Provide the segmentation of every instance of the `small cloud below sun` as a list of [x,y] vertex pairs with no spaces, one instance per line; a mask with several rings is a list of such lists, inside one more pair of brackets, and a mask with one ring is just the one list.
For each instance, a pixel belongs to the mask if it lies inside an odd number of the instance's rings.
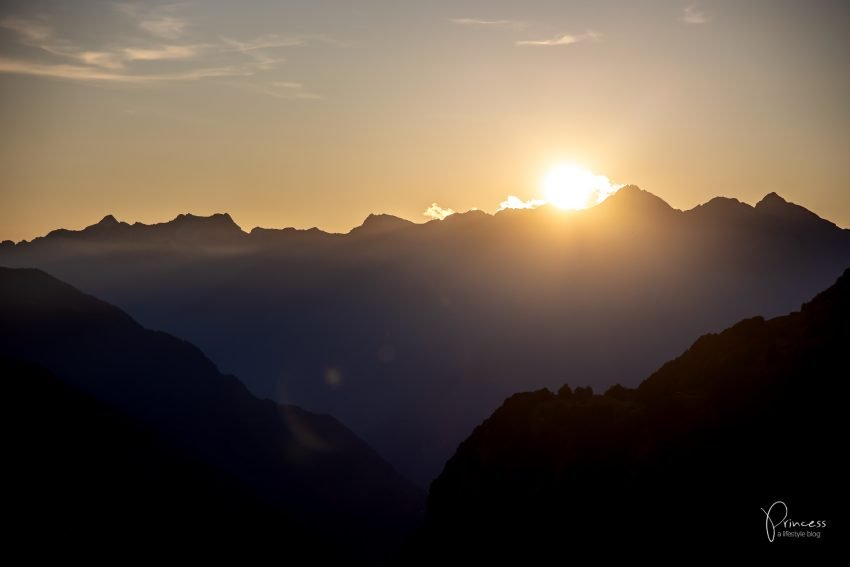
[[542,199],[535,199],[523,200],[514,195],[509,195],[507,199],[501,202],[498,210],[513,209],[533,209],[546,204],[546,201]]
[[450,208],[444,208],[440,206],[435,202],[422,214],[430,219],[437,220],[442,220],[456,212]]
[[560,164],[549,170],[542,180],[542,191],[546,202],[564,210],[576,210],[588,208],[599,204],[618,190],[622,186],[612,184],[608,177],[596,174],[573,164]]
[[[512,209],[533,209],[547,204],[563,210],[578,210],[590,208],[602,202],[620,189],[623,185],[613,184],[607,176],[597,174],[574,164],[565,163],[554,166],[542,178],[540,188],[543,198],[534,198],[525,200],[515,195],[510,195],[500,203],[497,211]],[[457,212],[453,209],[442,207],[435,202],[422,214],[430,219],[441,220]]]

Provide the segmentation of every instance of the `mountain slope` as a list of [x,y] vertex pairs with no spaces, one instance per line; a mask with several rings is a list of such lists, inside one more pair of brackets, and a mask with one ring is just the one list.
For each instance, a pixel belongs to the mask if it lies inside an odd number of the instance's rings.
[[747,319],[718,334],[702,336],[682,355],[664,365],[634,389],[617,386],[598,396],[583,388],[562,387],[556,394],[546,390],[513,395],[464,441],[431,488],[425,529],[412,556],[427,557],[449,552],[471,557],[552,553],[558,549],[583,548],[616,543],[620,550],[653,548],[663,554],[679,548],[725,550],[767,545],[764,509],[779,499],[787,504],[791,519],[827,521],[831,527],[820,531],[822,538],[795,541],[802,544],[838,543],[842,537],[836,524],[840,510],[836,500],[847,471],[837,446],[837,434],[845,429],[843,382],[850,372],[845,346],[850,343],[850,269],[836,283],[797,312],[767,321],[762,318]]
[[418,225],[386,215],[373,215],[348,235],[334,235],[315,230],[254,230],[247,235],[222,215],[189,221],[182,217],[161,225],[125,225],[121,237],[90,228],[71,236],[62,233],[0,249],[0,265],[39,267],[126,310],[147,327],[166,330],[193,341],[224,370],[237,374],[255,394],[337,416],[409,477],[427,486],[465,435],[511,392],[557,386],[564,382],[566,368],[599,391],[618,381],[630,386],[688,346],[688,338],[722,329],[745,317],[785,314],[831,283],[850,262],[850,233],[772,194],[755,206],[720,199],[689,211],[678,211],[653,194],[629,185],[593,209],[568,213],[545,206],[535,210],[506,210],[492,216],[477,210]]
[[0,273],[0,355],[37,363],[65,382],[163,436],[179,450],[231,479],[243,490],[272,509],[284,511],[306,526],[368,553],[392,544],[417,522],[420,494],[362,441],[333,418],[255,398],[236,378],[220,374],[213,364],[194,346],[164,333],[146,330],[119,309],[86,295],[40,271],[1,268]]
[[[3,511],[8,523],[6,537],[12,548],[43,560],[74,557],[103,558],[119,556],[134,548],[144,555],[155,554],[167,548],[171,553],[190,553],[197,558],[210,559],[233,555],[256,557],[271,550],[269,543],[286,533],[287,555],[295,559],[342,559],[341,552],[334,553],[333,540],[308,533],[281,510],[266,503],[220,471],[174,445],[165,436],[73,388],[40,367],[14,359],[0,358],[0,373],[4,378],[5,412],[4,473],[5,491]],[[245,545],[251,541],[268,542],[252,548]],[[97,533],[97,544],[90,541]]]

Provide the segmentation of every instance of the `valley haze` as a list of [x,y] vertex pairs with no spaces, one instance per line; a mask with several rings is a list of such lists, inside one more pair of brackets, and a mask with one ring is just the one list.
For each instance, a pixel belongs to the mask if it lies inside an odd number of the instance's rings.
[[402,472],[425,488],[467,433],[510,393],[571,383],[603,390],[618,382],[628,387],[686,347],[693,336],[720,330],[744,317],[784,314],[830,284],[850,263],[850,232],[771,192],[753,206],[722,196],[687,211],[679,211],[647,191],[628,185],[594,208],[563,212],[547,206],[529,210],[505,210],[492,215],[475,210],[420,224],[389,215],[372,215],[346,235],[310,230],[256,228],[246,234],[226,213],[203,218],[187,214],[157,225],[129,224],[109,216],[82,231],[56,230],[34,241],[0,245],[0,265],[37,267],[126,310],[147,327],[166,331],[194,342],[225,371],[237,375],[256,395],[334,415],[363,437]]

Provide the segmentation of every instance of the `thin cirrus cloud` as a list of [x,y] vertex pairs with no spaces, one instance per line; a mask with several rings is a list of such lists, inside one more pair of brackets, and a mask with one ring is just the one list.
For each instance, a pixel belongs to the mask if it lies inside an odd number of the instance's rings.
[[186,22],[177,18],[169,16],[165,16],[152,19],[144,20],[139,24],[141,28],[158,37],[166,39],[176,39],[182,36],[187,26]]
[[186,34],[189,24],[186,20],[175,15],[183,6],[179,4],[169,4],[151,7],[146,7],[131,3],[114,3],[114,8],[137,23],[139,28],[156,37],[169,40],[178,40]]
[[194,45],[166,45],[161,47],[149,48],[125,48],[122,51],[127,61],[158,61],[163,60],[186,59],[192,58],[198,55],[204,46]]
[[601,34],[594,31],[588,31],[583,34],[575,35],[567,34],[553,38],[536,40],[519,40],[514,43],[518,46],[566,46],[589,41],[593,42],[601,40]]
[[0,73],[20,74],[88,82],[137,84],[136,85],[183,81],[191,81],[213,77],[223,77],[244,76],[249,74],[234,67],[202,68],[166,74],[131,74],[117,73],[104,69],[65,64],[43,64],[28,62],[5,58],[0,58]]
[[0,27],[13,31],[20,35],[23,41],[29,44],[32,43],[47,41],[52,35],[52,29],[45,23],[15,16],[9,16],[0,21]]
[[691,5],[684,8],[681,18],[681,21],[687,24],[694,25],[699,25],[709,23],[712,19],[708,16],[695,5]]
[[146,9],[135,4],[114,4],[115,13],[128,19],[136,31],[95,48],[63,37],[54,28],[50,19],[44,15],[34,18],[10,16],[0,20],[0,29],[11,31],[18,44],[30,50],[18,56],[0,56],[0,73],[26,75],[100,84],[151,85],[218,77],[235,78],[250,90],[280,99],[317,100],[323,98],[300,83],[274,80],[267,75],[287,61],[279,52],[285,48],[302,47],[316,42],[345,48],[342,43],[323,35],[285,36],[270,34],[248,39],[215,38],[205,43],[197,43],[197,29],[178,13],[185,5],[169,5]]
[[261,88],[263,93],[276,98],[287,100],[321,100],[324,98],[322,95],[312,92],[302,84],[297,82],[273,81],[268,88]]
[[301,37],[285,37],[274,34],[270,34],[246,41],[242,41],[230,38],[221,38],[224,51],[230,51],[238,53],[251,60],[251,65],[261,70],[267,70],[274,69],[288,60],[278,54],[280,49],[292,47],[300,47],[306,45],[306,40]]
[[[142,83],[163,80],[187,80],[208,76],[221,76],[226,73],[226,67],[222,66],[207,69],[201,68],[170,74],[157,73],[135,74],[124,72],[127,64],[136,61],[159,61],[192,59],[197,56],[206,46],[198,45],[149,43],[143,47],[118,47],[107,50],[90,50],[57,35],[50,26],[42,22],[15,17],[0,21],[0,28],[9,30],[17,34],[22,45],[64,60],[60,62],[44,62],[37,58],[24,58],[14,59],[5,57],[0,60],[0,72],[22,74],[85,81]],[[243,74],[234,67],[232,74]]]
[[479,27],[508,28],[520,29],[526,27],[525,23],[520,21],[503,19],[496,20],[473,18],[453,18],[448,21],[456,25]]

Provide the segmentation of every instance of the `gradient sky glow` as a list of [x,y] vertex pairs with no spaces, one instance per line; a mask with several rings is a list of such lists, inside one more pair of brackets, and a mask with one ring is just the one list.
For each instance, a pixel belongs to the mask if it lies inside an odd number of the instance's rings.
[[125,221],[159,222],[183,213],[229,212],[243,228],[295,226],[346,232],[371,212],[388,212],[421,222],[432,203],[458,211],[476,207],[492,212],[511,194],[528,201],[542,197],[540,180],[559,162],[575,162],[618,183],[635,183],[683,209],[722,194],[752,203],[772,190],[848,228],[850,223],[850,2],[813,0],[655,1],[483,1],[339,0],[142,2],[3,0],[0,9],[0,239],[28,239],[58,227],[81,228],[110,213]]

